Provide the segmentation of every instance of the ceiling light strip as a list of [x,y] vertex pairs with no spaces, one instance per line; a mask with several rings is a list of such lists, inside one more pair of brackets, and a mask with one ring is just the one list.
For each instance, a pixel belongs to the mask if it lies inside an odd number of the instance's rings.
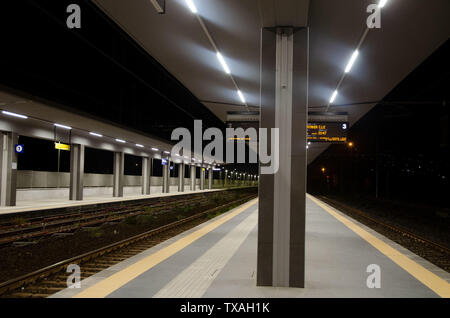
[[[209,31],[203,20],[199,14],[196,15],[196,16],[201,26],[209,41],[213,48],[216,52],[217,56],[220,60],[219,56],[222,56],[223,61],[226,66],[225,60],[224,60],[222,55],[216,44]],[[240,91],[240,89],[230,71],[229,74],[227,71],[227,73],[230,77],[235,87],[236,91]],[[248,112],[249,110],[248,106],[246,102],[247,101],[243,102]],[[226,68],[222,65],[224,69]]]
[[352,56],[351,59],[342,75],[337,85],[335,91],[334,89],[333,94],[330,98],[330,102],[327,105],[325,112],[329,112],[328,111],[331,105],[334,101],[336,97],[335,95],[333,99],[333,97],[334,93],[339,91],[341,85],[345,78],[348,73],[359,55],[359,52],[362,45],[365,40],[370,29],[367,26],[364,31]]

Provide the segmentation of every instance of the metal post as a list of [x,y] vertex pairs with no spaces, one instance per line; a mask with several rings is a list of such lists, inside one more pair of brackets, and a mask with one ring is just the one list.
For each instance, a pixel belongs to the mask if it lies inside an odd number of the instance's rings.
[[200,190],[204,190],[205,184],[205,168],[201,167],[200,170]]
[[178,165],[179,169],[179,173],[178,188],[178,192],[184,192],[184,182],[185,164],[183,163],[181,163]]
[[70,154],[70,181],[69,200],[76,200],[80,201],[83,200],[83,190],[84,174],[85,146],[77,144],[72,144]]
[[11,132],[0,132],[0,148],[2,151],[0,158],[0,206],[16,206],[16,193],[17,171],[17,155],[15,151],[15,146],[18,141],[18,134]]
[[190,189],[191,191],[195,191],[196,187],[196,166],[193,164],[191,164],[190,167]]
[[279,168],[272,174],[261,174],[259,194],[257,285],[262,286],[293,287],[304,287],[305,263],[305,213],[306,191],[306,146],[308,59],[308,29],[304,28],[262,29],[261,58],[261,113],[260,128],[278,128],[280,144],[274,149],[268,149],[270,153],[279,152]]
[[125,154],[122,152],[115,152],[114,155],[114,175],[113,196],[116,197],[123,197],[124,193],[123,194],[124,178],[124,168]]
[[148,195],[152,192],[150,191],[151,185],[151,168],[152,158],[142,157],[142,194],[144,195]]
[[213,168],[211,167],[209,167],[208,172],[208,189],[211,190],[212,190],[213,180]]

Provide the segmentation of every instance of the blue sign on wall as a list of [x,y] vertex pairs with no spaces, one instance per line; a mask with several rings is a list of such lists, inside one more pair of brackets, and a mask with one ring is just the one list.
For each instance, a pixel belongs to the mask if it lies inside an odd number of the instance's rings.
[[15,147],[15,152],[18,153],[23,153],[24,151],[24,145],[22,144],[16,144]]
[[162,165],[167,165],[168,163],[166,159],[162,159]]

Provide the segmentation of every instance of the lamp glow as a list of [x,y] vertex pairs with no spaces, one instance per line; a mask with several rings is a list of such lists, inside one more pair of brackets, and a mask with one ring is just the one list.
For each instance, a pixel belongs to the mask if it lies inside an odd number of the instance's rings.
[[220,52],[217,52],[217,57],[224,70],[227,74],[230,74],[231,72],[223,57]]
[[386,4],[388,0],[380,0],[378,7],[381,8],[383,8]]
[[15,117],[23,119],[28,119],[28,116],[23,115],[11,112],[6,111],[2,111],[2,113],[6,115]]
[[355,50],[350,59],[350,60],[347,65],[345,71],[345,73],[349,73],[355,62],[359,55],[359,51],[357,50]]
[[103,135],[93,132],[89,132],[90,135],[98,137],[103,137]]
[[64,129],[69,130],[73,129],[72,128],[72,127],[56,123],[54,123],[54,126]]
[[122,143],[126,143],[126,141],[121,139],[115,139],[117,142]]
[[332,95],[330,100],[330,104],[334,103],[335,100],[338,94],[338,92],[336,89],[333,93],[333,95]]
[[193,1],[194,0],[185,0],[187,5],[191,11],[192,13],[196,14],[198,12],[196,7]]
[[237,93],[239,96],[243,104],[244,103],[245,105],[246,101],[241,91],[239,90],[238,89]]

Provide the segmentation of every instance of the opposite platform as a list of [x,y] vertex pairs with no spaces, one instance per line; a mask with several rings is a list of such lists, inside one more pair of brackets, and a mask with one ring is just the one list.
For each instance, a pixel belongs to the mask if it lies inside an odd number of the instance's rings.
[[18,202],[16,207],[0,207],[0,216],[8,214],[39,211],[55,209],[78,207],[93,205],[121,202],[133,201],[164,197],[181,195],[192,194],[196,194],[208,192],[221,191],[226,189],[213,189],[211,190],[200,190],[179,192],[175,191],[168,193],[155,192],[149,195],[129,195],[121,197],[101,196],[90,196],[81,201],[71,201],[66,198],[41,200],[25,201]]
[[[421,258],[314,198],[308,197],[307,203],[306,242],[306,289],[288,288],[256,287],[257,205],[256,199],[250,202],[175,237],[146,251],[82,281],[82,289],[66,289],[51,297],[222,297],[226,298],[267,297],[450,297],[450,275]],[[381,270],[381,288],[369,288],[366,282],[370,274],[367,270],[368,266],[376,264]]]

